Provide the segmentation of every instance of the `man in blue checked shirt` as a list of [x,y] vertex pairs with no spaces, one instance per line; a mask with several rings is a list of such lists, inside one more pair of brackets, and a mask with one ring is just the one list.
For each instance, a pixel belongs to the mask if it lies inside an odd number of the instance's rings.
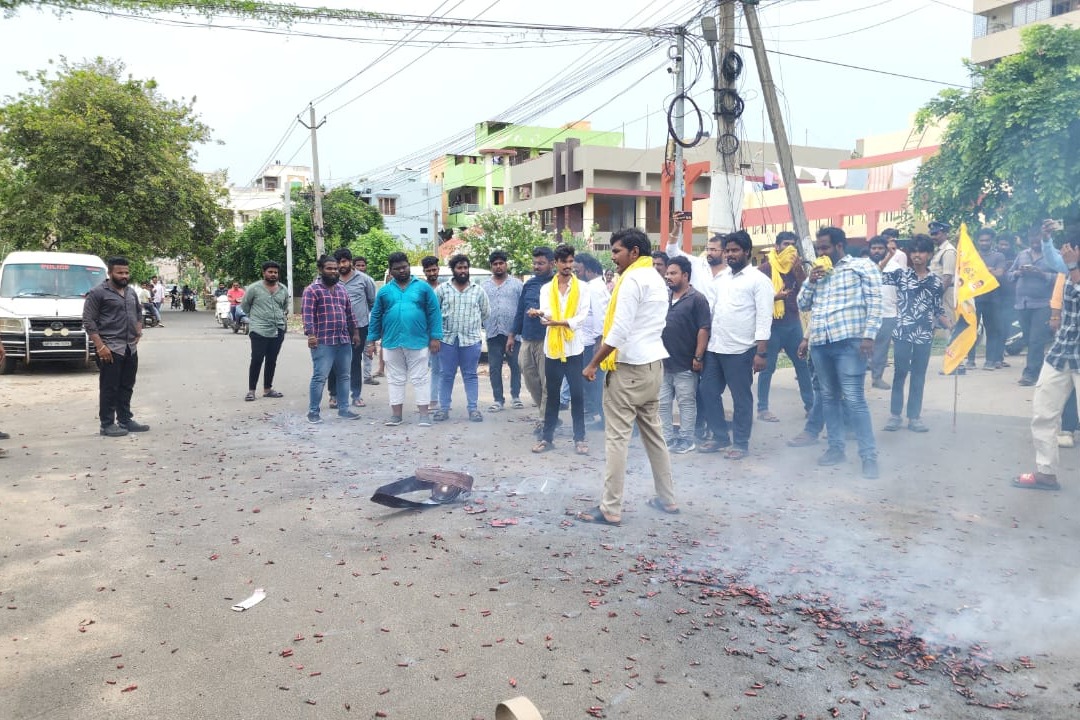
[[[323,255],[317,261],[319,277],[304,290],[302,298],[302,317],[304,333],[307,337],[313,363],[313,376],[310,384],[308,422],[316,424],[321,422],[320,401],[329,370],[335,370],[337,384],[336,397],[348,398],[350,374],[353,347],[361,344],[350,298],[345,289],[338,284],[339,278],[337,262],[333,256]],[[360,416],[349,409],[347,404],[337,410],[340,418],[356,419]]]
[[439,355],[441,378],[439,392],[440,407],[432,418],[437,421],[446,421],[449,417],[454,379],[460,369],[465,391],[469,421],[482,422],[483,416],[478,407],[478,382],[477,371],[481,350],[481,342],[490,310],[488,297],[484,290],[470,281],[470,262],[468,256],[457,254],[451,257],[448,264],[453,274],[451,281],[440,285],[435,292],[442,311],[443,338]]
[[818,230],[815,246],[818,259],[798,295],[798,306],[801,311],[811,313],[808,335],[813,363],[820,383],[829,447],[817,462],[821,466],[837,465],[845,461],[845,432],[842,409],[846,410],[856,433],[864,478],[875,479],[879,474],[875,441],[864,389],[867,361],[872,357],[875,338],[882,322],[881,273],[872,261],[847,255],[845,234],[840,228],[826,227]]

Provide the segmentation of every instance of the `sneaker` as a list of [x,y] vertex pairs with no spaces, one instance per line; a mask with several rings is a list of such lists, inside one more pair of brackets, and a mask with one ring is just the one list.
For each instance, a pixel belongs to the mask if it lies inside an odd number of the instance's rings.
[[968,359],[965,364],[967,368],[972,369],[976,369],[977,365],[976,361],[973,359]]
[[132,419],[124,423],[118,423],[119,426],[130,432],[145,432],[150,430],[150,426],[146,424],[142,424]]
[[1075,440],[1072,433],[1063,432],[1057,435],[1057,444],[1059,448],[1071,448],[1075,447]]
[[312,424],[318,424],[322,422],[320,414],[317,412],[309,412],[307,415],[307,421]]
[[687,454],[696,450],[697,448],[696,444],[692,441],[687,439],[679,439],[677,442],[676,447],[671,451],[677,454]]
[[998,369],[997,363],[990,363],[988,362],[983,365],[983,370],[992,371]]
[[380,384],[378,380],[376,380],[372,377],[368,377],[363,381],[365,385],[369,385],[376,386]]
[[808,433],[803,431],[787,442],[788,447],[804,447],[813,445],[817,443],[817,437]]
[[908,430],[919,433],[925,433],[929,431],[928,426],[919,418],[911,418],[908,423]]
[[877,479],[879,476],[879,469],[877,459],[872,457],[862,459],[862,476],[866,479]]
[[1035,380],[1027,377],[1022,377],[1018,382],[1019,386],[1029,387],[1035,385]]
[[353,420],[357,419],[361,417],[359,414],[348,410],[338,413],[338,417],[342,419],[349,420]]
[[829,466],[838,465],[846,460],[845,453],[841,450],[830,448],[818,459],[817,464],[820,466]]
[[888,420],[883,429],[887,431],[891,432],[899,430],[902,426],[902,418],[899,416],[890,416],[889,420]]
[[[420,427],[428,427],[432,426],[431,418],[429,413],[421,413],[417,412],[417,425]],[[399,417],[397,425],[401,423],[401,419]],[[385,424],[389,425],[392,423],[388,422]]]
[[402,416],[398,415],[391,415],[384,423],[385,426],[390,426],[392,427],[401,425],[403,422]]
[[105,426],[100,427],[100,435],[108,437],[119,437],[126,436],[129,431],[125,428],[117,424],[112,424]]
[[671,452],[675,452],[676,446],[677,448],[681,440],[678,438],[672,438],[665,441],[667,448]]
[[525,407],[524,403],[518,398],[513,398],[512,400],[511,407],[516,410],[524,409]]
[[433,420],[439,422],[448,420],[448,411],[442,409],[436,410],[433,415]]
[[891,385],[882,379],[878,378],[872,381],[872,388],[876,389],[887,390],[891,389]]
[[472,422],[483,422],[483,417],[482,413],[478,410],[474,409],[468,413],[469,420]]

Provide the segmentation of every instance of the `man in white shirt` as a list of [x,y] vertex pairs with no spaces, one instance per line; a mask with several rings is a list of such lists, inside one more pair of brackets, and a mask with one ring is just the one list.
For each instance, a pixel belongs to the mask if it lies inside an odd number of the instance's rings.
[[773,283],[749,263],[753,240],[744,230],[726,235],[724,242],[724,255],[728,268],[714,279],[707,294],[712,310],[712,326],[701,378],[701,391],[710,429],[715,436],[699,445],[699,452],[711,453],[729,445],[727,425],[721,396],[725,388],[731,389],[733,404],[733,445],[724,457],[736,460],[746,456],[753,422],[753,374],[766,368],[768,341],[771,334],[774,297]]
[[[584,358],[587,364],[599,348],[607,307],[610,300],[610,292],[603,278],[603,270],[598,258],[588,253],[580,253],[575,256],[575,275],[585,283],[589,291],[590,305],[589,316],[580,330],[585,347]],[[596,381],[585,385],[585,410],[587,422],[599,416],[597,429],[603,430],[602,395],[604,372],[598,369]]]
[[[875,338],[873,353],[870,364],[871,368],[872,388],[887,390],[892,386],[883,379],[888,356],[888,351],[894,329],[897,323],[897,290],[895,286],[882,284],[882,325]],[[905,268],[907,264],[905,254],[897,249],[895,243],[899,233],[892,228],[884,230],[882,234],[871,238],[868,244],[868,253],[870,260],[876,264],[882,272]]]
[[636,420],[652,471],[656,495],[647,502],[654,509],[671,514],[680,512],[674,496],[670,458],[659,420],[659,392],[663,373],[662,362],[668,355],[662,340],[668,301],[667,284],[652,267],[651,244],[643,231],[633,228],[618,231],[611,236],[612,258],[619,272],[619,279],[613,291],[600,348],[582,372],[587,381],[594,382],[600,366],[607,371],[603,400],[605,419],[605,480],[603,496],[599,505],[576,516],[580,521],[612,525],[620,525],[628,446],[633,425]]
[[705,293],[715,277],[719,275],[725,268],[723,245],[724,236],[717,234],[710,238],[706,244],[706,257],[704,258],[684,252],[676,241],[672,241],[666,248],[666,253],[669,258],[680,257],[686,257],[691,263],[691,286],[700,292]]
[[[576,454],[587,455],[589,450],[585,437],[584,397],[582,376],[585,345],[580,330],[588,318],[590,306],[588,287],[573,274],[575,249],[570,245],[562,244],[554,249],[556,276],[540,288],[539,309],[528,309],[528,314],[538,318],[546,330],[544,344],[545,365],[545,386],[549,388],[560,387],[565,377],[570,389],[570,405]],[[532,449],[534,453],[545,452],[553,447],[554,432],[558,422],[560,398],[557,392],[547,392],[541,441]]]

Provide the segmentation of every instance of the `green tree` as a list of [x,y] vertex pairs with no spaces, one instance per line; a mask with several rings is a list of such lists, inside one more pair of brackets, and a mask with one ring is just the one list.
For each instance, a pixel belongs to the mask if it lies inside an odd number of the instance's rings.
[[[380,229],[384,227],[383,217],[378,210],[356,196],[350,188],[344,186],[333,189],[324,194],[322,203],[325,233],[328,240],[327,245],[328,250],[343,246],[348,246],[362,236],[374,229]],[[304,208],[313,207],[312,198]]]
[[542,230],[538,221],[522,213],[493,208],[485,210],[478,214],[474,225],[463,232],[464,250],[477,267],[489,268],[488,257],[492,251],[501,250],[507,254],[510,274],[521,275],[532,272],[532,250],[539,246],[554,246],[553,238]]
[[935,122],[948,122],[939,153],[924,163],[915,179],[912,196],[915,207],[933,218],[973,224],[1003,223],[1013,227],[1029,226],[1046,217],[1064,218],[1069,225],[1080,222],[1080,124],[1080,29],[1038,24],[1022,29],[1022,50],[988,68],[968,65],[975,79],[971,90],[948,89],[921,109],[917,118],[920,128]]
[[350,244],[350,248],[355,256],[359,255],[366,258],[368,265],[368,274],[377,281],[382,281],[388,269],[388,257],[392,252],[404,251],[402,244],[391,234],[379,226],[360,236]]
[[155,81],[124,77],[124,64],[99,59],[75,66],[62,59],[54,76],[44,71],[22,75],[37,86],[0,106],[0,235],[19,249],[48,249],[89,252],[101,255],[123,254],[133,259],[163,256],[204,255],[229,216],[219,203],[223,193],[193,169],[194,146],[211,140],[210,130],[196,118],[192,102],[168,100],[159,92]]

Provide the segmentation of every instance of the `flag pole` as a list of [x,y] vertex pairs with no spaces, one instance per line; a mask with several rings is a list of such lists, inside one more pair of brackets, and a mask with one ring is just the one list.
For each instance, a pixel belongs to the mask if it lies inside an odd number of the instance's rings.
[[952,427],[954,434],[957,427],[958,397],[958,374],[954,371],[953,375],[954,381],[954,397],[953,408]]

